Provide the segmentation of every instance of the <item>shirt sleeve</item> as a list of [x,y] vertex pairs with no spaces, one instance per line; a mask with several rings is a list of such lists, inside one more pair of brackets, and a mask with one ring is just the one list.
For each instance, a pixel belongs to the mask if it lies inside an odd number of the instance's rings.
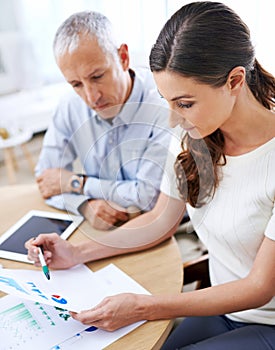
[[269,221],[265,231],[265,236],[271,239],[271,240],[275,240],[275,207],[273,207],[273,210],[272,215]]
[[[131,149],[128,149],[129,153],[129,162],[127,167],[132,160],[134,162],[139,161],[138,169],[135,175],[132,179],[125,180],[117,179],[113,180],[93,177],[89,177],[86,181],[84,191],[85,195],[92,198],[98,198],[112,201],[126,208],[131,205],[138,207],[141,211],[147,211],[153,208],[159,195],[160,184],[167,155],[171,134],[167,128],[162,128],[155,126],[152,131],[148,140],[147,145],[138,161],[134,155],[130,155]],[[124,148],[124,152],[128,152]]]
[[273,240],[275,240],[275,184],[274,180],[275,170],[275,152],[273,151],[270,156],[269,161],[267,167],[267,175],[265,181],[265,186],[266,192],[271,204],[273,205],[272,213],[265,231],[265,236]]
[[[53,168],[64,168],[70,171],[74,170],[73,169],[73,163],[76,158],[75,152],[73,148],[69,142],[71,135],[69,130],[70,130],[64,118],[65,112],[63,104],[60,104],[56,111],[44,137],[42,149],[39,158],[38,162],[35,169],[35,175],[38,176],[46,169]],[[54,196],[46,200],[47,204],[61,210],[68,210],[66,207],[63,195],[58,196]],[[73,212],[79,214],[77,207],[81,204],[75,204]],[[82,197],[82,203],[86,200]],[[75,199],[75,195],[73,198]]]
[[166,161],[165,167],[161,183],[160,190],[165,194],[176,199],[177,199],[181,200],[179,192],[177,186],[177,181],[174,166],[177,156],[181,151],[181,139],[180,135],[181,133],[181,129],[177,128],[172,136]]
[[60,106],[55,113],[51,122],[44,137],[42,150],[40,154],[38,162],[35,169],[35,175],[37,176],[43,172],[43,170],[50,168],[64,168],[68,170],[72,170],[73,166],[73,162],[76,158],[76,154],[72,146],[71,147],[69,141],[71,137],[71,132],[69,127],[68,127],[64,117],[65,113],[61,106]]

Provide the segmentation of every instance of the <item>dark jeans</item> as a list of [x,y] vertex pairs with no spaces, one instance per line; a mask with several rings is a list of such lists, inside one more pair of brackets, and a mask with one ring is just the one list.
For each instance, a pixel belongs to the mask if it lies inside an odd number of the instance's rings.
[[234,322],[224,316],[213,316],[211,317],[188,317],[182,321],[171,334],[166,341],[160,350],[246,350],[275,350],[275,326],[261,325],[261,324]]

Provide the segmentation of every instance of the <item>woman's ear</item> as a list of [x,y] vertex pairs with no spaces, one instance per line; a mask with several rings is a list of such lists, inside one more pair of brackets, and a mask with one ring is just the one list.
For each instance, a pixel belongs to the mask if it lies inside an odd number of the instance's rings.
[[118,50],[118,54],[120,59],[121,64],[124,70],[128,70],[129,68],[129,64],[130,60],[129,57],[129,53],[127,44],[121,44],[121,45]]
[[245,67],[239,66],[232,69],[228,76],[227,83],[228,86],[230,90],[233,95],[237,95],[244,84],[245,83],[246,75]]

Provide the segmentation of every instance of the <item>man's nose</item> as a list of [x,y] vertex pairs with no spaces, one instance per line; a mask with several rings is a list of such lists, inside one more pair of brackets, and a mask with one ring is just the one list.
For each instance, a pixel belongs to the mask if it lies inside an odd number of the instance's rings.
[[99,101],[100,96],[100,92],[98,88],[94,85],[93,84],[89,84],[85,86],[85,92],[86,98],[89,104],[93,106],[96,106],[98,99]]

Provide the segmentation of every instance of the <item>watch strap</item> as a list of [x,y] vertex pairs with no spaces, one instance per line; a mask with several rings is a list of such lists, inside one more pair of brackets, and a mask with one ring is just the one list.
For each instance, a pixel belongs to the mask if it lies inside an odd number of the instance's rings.
[[79,194],[83,193],[84,181],[84,175],[80,174],[73,174],[70,178],[69,182],[69,186],[70,192]]

